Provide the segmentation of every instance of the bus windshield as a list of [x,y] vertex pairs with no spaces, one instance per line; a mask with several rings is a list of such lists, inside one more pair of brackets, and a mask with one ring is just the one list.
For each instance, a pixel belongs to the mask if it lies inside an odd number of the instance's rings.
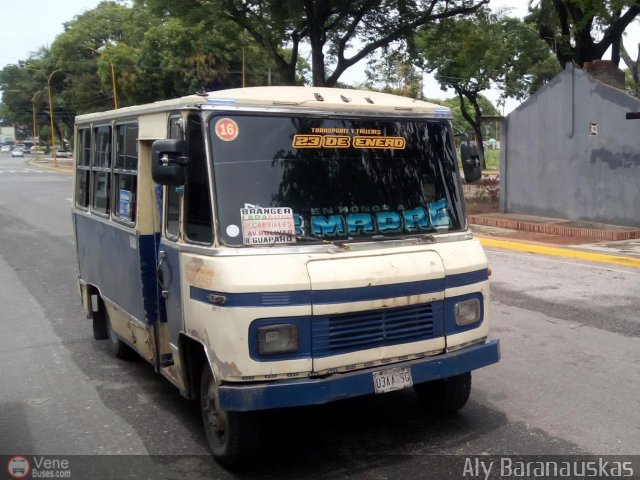
[[440,120],[359,118],[240,114],[214,115],[209,120],[209,134],[211,139],[217,216],[222,243],[227,245],[268,246],[280,243],[375,240],[456,231],[465,228],[462,193],[456,171],[457,161],[448,123]]

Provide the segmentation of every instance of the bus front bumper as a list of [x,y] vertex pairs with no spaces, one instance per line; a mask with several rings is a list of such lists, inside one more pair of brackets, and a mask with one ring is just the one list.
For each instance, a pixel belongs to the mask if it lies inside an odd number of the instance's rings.
[[400,366],[410,368],[414,384],[445,378],[468,372],[498,362],[500,358],[499,340],[495,339],[483,344],[475,345],[452,352],[430,357],[345,373],[338,373],[320,378],[309,378],[277,381],[253,384],[226,384],[219,387],[220,406],[227,411],[250,411],[320,404],[374,393],[373,372],[392,367]]

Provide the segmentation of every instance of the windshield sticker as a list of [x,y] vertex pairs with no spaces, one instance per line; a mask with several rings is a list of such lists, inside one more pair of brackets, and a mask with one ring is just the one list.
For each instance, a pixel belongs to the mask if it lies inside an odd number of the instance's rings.
[[227,118],[221,118],[216,122],[215,126],[215,130],[216,136],[220,139],[224,141],[232,141],[236,139],[239,133],[239,129],[237,123],[233,119]]
[[[311,235],[321,237],[331,237],[399,233],[414,234],[432,231],[450,226],[451,224],[447,208],[447,199],[442,199],[428,205],[427,208],[421,207],[406,210],[401,204],[394,211],[387,205],[368,207],[342,207],[334,209],[323,209],[315,208],[311,209],[310,226]],[[297,231],[300,232],[301,226],[297,224]]]
[[243,243],[246,245],[266,245],[296,242],[295,231],[296,230],[293,211],[291,208],[283,207],[255,207],[253,208],[241,208],[241,215]]
[[294,135],[292,146],[298,149],[340,148],[373,149],[402,150],[406,148],[406,139],[402,137],[382,136],[380,130],[374,129],[340,128],[311,128],[311,134],[300,134]]
[[227,226],[226,231],[227,236],[234,238],[238,236],[240,232],[240,230],[238,226],[234,224]]
[[438,228],[449,227],[451,224],[447,209],[447,199],[442,199],[438,201],[431,203],[428,207],[430,220],[433,227]]
[[121,189],[119,191],[119,203],[118,214],[131,219],[131,198],[132,196],[130,191]]

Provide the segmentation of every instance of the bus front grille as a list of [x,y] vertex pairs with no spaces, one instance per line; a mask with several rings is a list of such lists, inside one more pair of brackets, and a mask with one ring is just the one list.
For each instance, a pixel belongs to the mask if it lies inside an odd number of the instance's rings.
[[314,318],[312,324],[312,348],[313,356],[319,357],[384,346],[420,341],[438,337],[443,335],[443,309],[442,302],[429,303],[396,308],[339,314]]

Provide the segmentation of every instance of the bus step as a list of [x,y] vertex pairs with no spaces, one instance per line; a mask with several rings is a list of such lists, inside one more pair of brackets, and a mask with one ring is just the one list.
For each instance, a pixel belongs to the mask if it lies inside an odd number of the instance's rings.
[[162,354],[160,358],[160,366],[161,368],[168,367],[174,365],[173,356],[170,352],[169,354]]

